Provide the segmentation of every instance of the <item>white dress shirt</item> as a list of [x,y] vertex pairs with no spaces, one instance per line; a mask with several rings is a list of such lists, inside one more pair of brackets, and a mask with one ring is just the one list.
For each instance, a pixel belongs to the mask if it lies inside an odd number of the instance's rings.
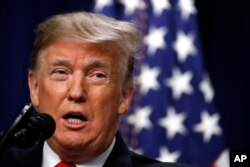
[[[74,164],[78,167],[102,167],[106,161],[112,150],[114,146],[115,142],[116,139],[114,138],[111,144],[108,148],[108,149],[98,156],[91,160],[84,163]],[[53,167],[61,161],[59,157],[50,147],[46,141],[45,142],[43,148],[43,154],[42,163],[42,167]]]

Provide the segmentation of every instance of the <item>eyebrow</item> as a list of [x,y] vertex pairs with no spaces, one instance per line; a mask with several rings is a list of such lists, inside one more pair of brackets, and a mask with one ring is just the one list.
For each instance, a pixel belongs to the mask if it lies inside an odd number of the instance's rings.
[[104,68],[109,70],[113,69],[111,68],[111,64],[105,61],[101,60],[95,60],[88,62],[88,64],[86,66],[86,70],[89,70],[95,68]]
[[49,67],[60,66],[67,66],[67,67],[71,65],[70,61],[65,59],[55,59],[57,60],[53,60],[53,61],[49,63]]
[[[100,60],[90,60],[85,66],[85,70],[88,70],[86,71],[96,68],[103,68],[107,69],[111,71],[112,67],[111,64],[106,61],[104,60],[106,59],[102,59]],[[49,68],[57,66],[64,66],[68,67],[72,66],[72,62],[69,61],[71,60],[63,59],[56,59],[49,63]]]

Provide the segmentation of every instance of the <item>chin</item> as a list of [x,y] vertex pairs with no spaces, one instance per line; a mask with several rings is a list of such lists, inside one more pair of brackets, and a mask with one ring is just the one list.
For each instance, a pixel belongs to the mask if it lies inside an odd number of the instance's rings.
[[55,137],[56,141],[57,142],[64,147],[70,149],[79,149],[83,147],[84,147],[85,143],[84,145],[86,139],[81,133],[81,135],[74,133],[65,133],[65,134],[58,136],[60,137]]

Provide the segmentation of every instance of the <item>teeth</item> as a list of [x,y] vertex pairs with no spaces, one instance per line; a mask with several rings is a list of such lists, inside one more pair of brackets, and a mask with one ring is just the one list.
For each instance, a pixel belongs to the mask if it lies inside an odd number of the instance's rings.
[[73,123],[80,123],[82,121],[80,119],[74,118],[70,118],[66,120],[68,120],[68,122]]

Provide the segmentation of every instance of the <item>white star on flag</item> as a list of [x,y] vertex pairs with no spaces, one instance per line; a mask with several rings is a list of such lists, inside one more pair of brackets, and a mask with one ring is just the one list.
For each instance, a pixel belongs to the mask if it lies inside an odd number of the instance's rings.
[[160,155],[157,159],[163,162],[177,162],[177,161],[181,154],[179,151],[171,152],[170,152],[168,148],[164,146],[165,147],[160,147]]
[[230,158],[230,153],[229,149],[225,149],[219,156],[216,160],[215,162],[216,166],[217,167],[230,167],[230,163],[229,156]]
[[152,124],[149,117],[150,117],[150,116],[152,112],[152,108],[149,106],[147,106],[142,108],[136,109],[134,113],[128,116],[128,123],[132,125],[134,125],[136,131],[138,132],[142,130],[143,128],[147,129],[151,129],[153,125]]
[[194,5],[194,0],[179,0],[179,2],[178,7],[180,8],[182,19],[187,20],[191,14],[196,14],[197,12],[197,11]]
[[147,35],[146,37],[145,35],[144,41],[148,48],[148,54],[150,55],[154,55],[157,49],[162,49],[166,48],[166,43],[164,39],[165,35],[167,34],[167,30],[166,27],[158,27],[160,28],[151,27],[148,34]]
[[167,10],[171,8],[170,4],[168,0],[151,0],[151,2],[153,6],[153,11],[156,16],[160,16],[164,10]]
[[112,0],[95,0],[95,8],[93,8],[97,11],[100,11],[104,9],[105,6],[110,6],[112,4]]
[[173,47],[176,52],[177,52],[178,60],[183,63],[187,58],[189,56],[195,56],[197,51],[195,46],[194,43],[194,37],[191,33],[187,35],[183,32],[181,31],[177,33],[177,38],[175,42],[173,43]]
[[125,13],[126,15],[130,15],[133,14],[136,9],[142,9],[146,8],[146,5],[144,1],[142,0],[134,0],[130,1],[126,0],[120,0],[120,3],[124,5],[125,9]]
[[211,83],[207,75],[206,74],[199,86],[201,92],[203,93],[205,101],[208,103],[209,103],[213,100],[214,96],[214,91],[211,85]]
[[222,134],[222,130],[218,123],[220,118],[219,114],[217,113],[212,114],[214,115],[208,115],[210,114],[206,111],[203,111],[201,114],[201,121],[200,123],[195,125],[194,127],[194,131],[197,132],[203,133],[203,138],[205,143],[208,143],[213,135],[220,135]]
[[165,85],[170,87],[172,90],[173,98],[175,99],[179,99],[183,93],[190,94],[193,92],[193,87],[192,89],[191,83],[190,83],[193,76],[193,75],[191,71],[188,71],[182,74],[180,70],[178,68],[174,68],[173,70],[173,74],[171,78],[165,80]]
[[140,86],[141,93],[144,95],[146,95],[147,94],[149,90],[158,90],[160,87],[159,82],[158,84],[157,77],[158,77],[160,73],[160,69],[157,67],[151,68],[146,65],[143,65],[141,69],[141,72],[138,78],[138,81],[137,81]]
[[159,119],[158,124],[159,122],[159,125],[166,129],[166,134],[168,139],[173,139],[177,133],[184,135],[186,133],[186,129],[184,125],[184,122],[186,118],[186,114],[184,113],[177,113],[173,107],[169,107],[166,113],[166,117],[164,118]]

